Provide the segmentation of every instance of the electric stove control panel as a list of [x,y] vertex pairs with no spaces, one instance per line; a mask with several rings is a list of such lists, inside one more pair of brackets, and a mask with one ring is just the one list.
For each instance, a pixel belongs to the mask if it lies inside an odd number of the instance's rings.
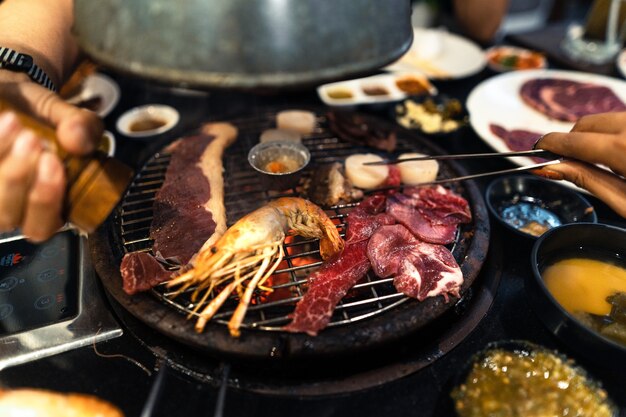
[[0,370],[70,350],[79,348],[122,335],[123,331],[109,311],[92,265],[87,237],[69,226],[45,242],[36,245],[19,235],[0,235]]
[[11,334],[59,322],[78,315],[78,266],[76,261],[77,249],[77,236],[69,230],[56,235],[42,244],[35,244],[23,239],[8,241],[0,244],[0,336]]

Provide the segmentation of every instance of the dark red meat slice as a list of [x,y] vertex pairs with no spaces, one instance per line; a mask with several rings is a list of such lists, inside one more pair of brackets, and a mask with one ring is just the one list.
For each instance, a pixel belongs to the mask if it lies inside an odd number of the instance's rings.
[[346,294],[367,272],[370,268],[370,262],[366,254],[368,240],[361,240],[353,243],[347,243],[341,255],[323,265],[309,277],[309,287],[305,295],[298,303],[293,314],[291,323],[284,327],[284,330],[291,332],[305,332],[313,336],[326,327],[338,303]]
[[387,213],[393,217],[396,221],[404,226],[417,237],[426,242],[437,244],[448,244],[453,242],[455,238],[457,228],[457,224],[446,224],[439,222],[433,222],[422,214],[417,208],[410,204],[412,199],[406,197],[396,196],[390,196],[387,201]]
[[[150,230],[150,237],[154,239],[153,250],[157,259],[148,253],[131,253],[124,256],[120,267],[124,289],[129,295],[149,289],[154,285],[169,278],[170,273],[166,274],[157,268],[160,262],[157,258],[162,258],[170,262],[181,265],[185,265],[214,232],[215,226],[211,213],[203,207],[210,197],[209,182],[198,165],[204,150],[214,137],[204,135],[184,138],[175,145],[162,187],[157,192],[153,206],[153,219]],[[152,274],[158,274],[157,278]]]
[[123,289],[127,294],[131,295],[139,292],[148,290],[154,286],[169,279],[171,275],[171,271],[166,270],[163,264],[150,254],[145,252],[134,252],[123,257],[120,268],[123,281]]
[[153,249],[155,253],[166,259],[174,258],[178,264],[186,264],[212,234],[215,226],[211,213],[203,206],[210,198],[209,183],[198,164],[205,149],[214,137],[208,136],[187,137],[179,143],[174,150],[167,170],[164,183],[156,195],[154,205],[154,215],[150,234],[154,241]]
[[626,111],[626,104],[608,87],[594,84],[554,78],[541,78],[525,81],[520,90],[520,95],[524,102],[536,110],[547,116],[558,120],[574,122],[584,115],[611,112]]
[[511,150],[516,151],[520,151],[531,150],[533,146],[541,136],[542,134],[538,132],[531,131],[520,129],[507,130],[507,129],[499,125],[494,124],[490,124],[489,127],[492,133],[504,141]]
[[448,295],[459,296],[460,287],[463,281],[463,275],[453,256],[447,248],[441,245],[428,244],[417,239],[408,229],[401,225],[389,225],[378,228],[368,242],[367,255],[377,276],[384,277],[394,277],[394,285],[398,291],[408,296],[422,301],[426,298],[442,294],[448,302]]
[[346,294],[367,272],[370,268],[370,263],[366,253],[367,241],[379,226],[386,224],[394,224],[393,218],[384,213],[386,197],[382,195],[375,195],[365,199],[351,211],[347,219],[346,245],[342,253],[337,257],[325,263],[309,277],[309,287],[303,298],[299,301],[292,316],[292,322],[283,329],[292,332],[305,332],[311,335],[315,335],[327,325],[338,303]]
[[346,242],[357,242],[363,240],[368,239],[380,225],[387,224],[392,224],[396,221],[389,215],[384,213],[386,206],[386,197],[383,195],[375,195],[365,199],[350,212],[347,221]]
[[[503,141],[507,146],[507,147],[513,151],[520,151],[531,150],[536,142],[541,137],[541,133],[520,129],[507,130],[507,129],[499,125],[491,124],[489,126],[491,132]],[[532,157],[530,158],[537,162],[547,161],[542,158]]]
[[401,185],[401,175],[400,168],[396,165],[388,165],[388,175],[381,187],[396,187]]
[[397,140],[396,131],[380,127],[380,122],[375,118],[369,115],[343,111],[329,111],[327,115],[329,129],[342,140],[362,146],[364,145],[389,152],[393,152],[396,147]]
[[417,209],[427,218],[433,222],[445,224],[452,224],[467,223],[471,222],[471,212],[467,200],[456,194],[450,190],[439,185],[430,187],[417,187],[405,189],[404,194],[412,198]]

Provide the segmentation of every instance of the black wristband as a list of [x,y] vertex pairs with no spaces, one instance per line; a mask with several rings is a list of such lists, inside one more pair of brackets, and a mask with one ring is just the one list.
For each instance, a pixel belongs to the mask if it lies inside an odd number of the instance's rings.
[[57,91],[54,84],[43,70],[34,63],[33,58],[29,55],[20,53],[12,49],[0,46],[0,68],[26,73],[31,79],[45,87],[55,92]]

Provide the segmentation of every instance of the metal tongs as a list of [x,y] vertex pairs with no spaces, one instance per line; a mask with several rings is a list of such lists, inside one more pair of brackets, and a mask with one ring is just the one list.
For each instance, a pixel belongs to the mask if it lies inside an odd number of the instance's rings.
[[[483,153],[467,154],[445,155],[436,155],[371,162],[364,162],[363,165],[373,166],[374,165],[392,165],[412,161],[441,160],[470,159],[474,159],[498,157],[529,157],[531,156],[549,159],[548,161],[509,169],[480,173],[457,177],[441,179],[429,182],[418,184],[421,185],[433,185],[466,180],[496,175],[514,173],[543,168],[544,167],[557,164],[561,162],[563,157],[548,151],[540,149],[521,151],[509,152]],[[381,191],[381,189],[376,189],[376,191]]]

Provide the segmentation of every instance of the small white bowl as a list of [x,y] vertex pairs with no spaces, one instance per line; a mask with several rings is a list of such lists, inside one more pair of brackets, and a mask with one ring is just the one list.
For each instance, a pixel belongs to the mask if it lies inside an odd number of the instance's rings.
[[82,107],[81,104],[91,99],[98,98],[100,99],[96,109],[92,110],[102,118],[107,116],[115,107],[119,101],[120,97],[120,89],[118,84],[111,78],[104,74],[96,73],[87,76],[82,83],[80,91],[74,96],[67,99],[68,103]]
[[108,130],[103,132],[103,134],[100,145],[99,145],[98,149],[105,153],[109,156],[113,157],[115,152],[115,147],[116,143],[114,135]]
[[116,126],[117,130],[126,136],[139,138],[152,136],[163,133],[171,129],[178,123],[180,116],[178,111],[174,108],[170,106],[158,104],[150,104],[131,109],[122,114],[117,121]]

